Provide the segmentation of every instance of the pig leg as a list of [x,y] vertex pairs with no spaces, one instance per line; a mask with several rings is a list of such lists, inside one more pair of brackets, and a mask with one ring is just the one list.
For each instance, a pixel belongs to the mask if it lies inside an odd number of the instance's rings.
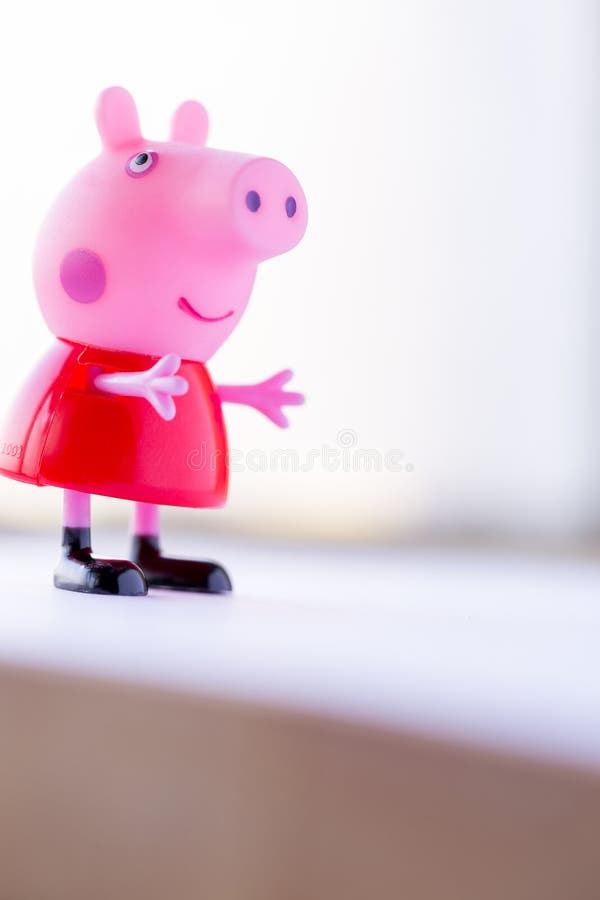
[[131,557],[143,572],[149,586],[176,590],[209,593],[229,592],[232,588],[231,582],[225,570],[218,564],[212,561],[175,558],[163,556],[160,549],[159,532],[159,506],[143,503],[136,503],[132,523],[132,542]]
[[99,559],[92,556],[91,545],[90,510],[90,495],[72,490],[64,490],[63,532],[61,557],[54,573],[54,584],[57,588],[88,593],[134,596],[145,595],[147,591],[147,585],[143,573],[134,563],[124,560]]

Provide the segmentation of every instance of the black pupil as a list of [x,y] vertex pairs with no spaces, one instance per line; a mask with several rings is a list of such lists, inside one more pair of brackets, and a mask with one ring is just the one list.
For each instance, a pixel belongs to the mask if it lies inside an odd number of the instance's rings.
[[147,153],[143,152],[136,156],[134,163],[141,166],[147,163],[149,157]]

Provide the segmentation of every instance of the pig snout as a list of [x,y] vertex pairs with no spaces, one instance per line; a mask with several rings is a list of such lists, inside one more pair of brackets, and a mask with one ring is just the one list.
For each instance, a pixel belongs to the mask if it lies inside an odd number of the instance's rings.
[[234,227],[237,234],[258,259],[265,259],[288,251],[298,243],[305,232],[307,221],[307,208],[305,196],[297,179],[284,165],[272,159],[256,158],[245,164],[234,179],[231,198]]

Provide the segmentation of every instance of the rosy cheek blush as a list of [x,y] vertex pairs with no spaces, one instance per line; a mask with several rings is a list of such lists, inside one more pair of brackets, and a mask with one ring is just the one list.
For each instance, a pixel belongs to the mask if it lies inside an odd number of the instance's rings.
[[86,304],[95,302],[103,295],[106,285],[106,270],[100,257],[92,251],[82,248],[77,248],[67,253],[60,264],[60,279],[62,286],[69,297],[77,302]]

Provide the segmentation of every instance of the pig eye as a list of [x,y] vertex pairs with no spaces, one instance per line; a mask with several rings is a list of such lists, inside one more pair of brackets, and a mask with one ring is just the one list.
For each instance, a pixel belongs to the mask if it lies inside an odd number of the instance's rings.
[[139,153],[129,159],[126,165],[126,173],[132,177],[140,177],[148,173],[154,166],[158,159],[158,154],[150,149]]

